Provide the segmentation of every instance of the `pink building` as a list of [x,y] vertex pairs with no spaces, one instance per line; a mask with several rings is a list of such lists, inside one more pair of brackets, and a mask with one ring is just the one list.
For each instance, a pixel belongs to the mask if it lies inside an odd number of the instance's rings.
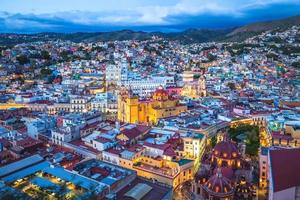
[[182,87],[170,87],[166,88],[166,90],[169,96],[170,95],[180,95],[181,93]]

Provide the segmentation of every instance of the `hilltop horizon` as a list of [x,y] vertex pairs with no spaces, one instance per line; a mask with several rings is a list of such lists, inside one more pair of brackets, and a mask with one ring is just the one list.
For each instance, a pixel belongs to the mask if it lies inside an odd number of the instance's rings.
[[208,0],[200,1],[194,0],[190,1],[174,0],[166,2],[152,1],[140,1],[130,0],[125,3],[114,1],[107,2],[90,0],[85,3],[79,0],[74,1],[62,0],[58,2],[46,0],[41,3],[34,0],[28,0],[24,6],[20,0],[13,0],[11,1],[3,0],[0,10],[0,33],[23,33],[27,34],[48,32],[65,33],[88,32],[105,32],[127,30],[149,32],[180,32],[191,28],[200,29],[224,29],[240,27],[252,23],[282,19],[300,14],[300,2],[293,0],[270,0],[262,2],[258,0],[246,0],[242,2],[237,0],[231,1]]
[[[267,21],[252,23],[242,26],[234,28],[220,29],[202,29],[192,28],[176,32],[161,32],[157,31],[153,32],[137,31],[127,29],[103,32],[81,32],[67,33],[51,32],[31,33],[33,34],[25,33],[26,34],[12,33],[0,34],[0,45],[11,45],[36,41],[63,40],[69,40],[75,42],[89,42],[110,41],[133,40],[143,40],[152,39],[154,36],[170,40],[177,40],[186,43],[218,42],[225,41],[242,41],[248,38],[259,34],[265,31],[270,31],[274,30],[279,31],[283,31],[293,26],[300,26],[300,15],[294,16],[278,20]],[[19,37],[10,37],[13,35],[17,35]]]

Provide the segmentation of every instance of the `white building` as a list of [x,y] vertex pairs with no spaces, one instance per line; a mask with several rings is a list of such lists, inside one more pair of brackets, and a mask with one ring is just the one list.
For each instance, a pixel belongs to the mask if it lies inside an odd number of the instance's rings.
[[159,145],[147,143],[145,143],[144,146],[146,148],[145,153],[146,155],[150,155],[151,156],[156,157],[158,156],[163,157],[164,151],[166,149],[162,148],[159,148],[163,146],[164,145]]
[[205,137],[203,134],[191,134],[184,137],[183,138],[184,148],[184,152],[185,152],[187,157],[191,159],[195,159],[199,157],[201,154],[201,156],[203,155],[206,144]]
[[129,89],[130,88],[134,94],[136,94],[140,97],[144,97],[148,96],[153,92],[159,87],[165,87],[163,88],[175,86],[175,81],[173,76],[153,76],[155,77],[150,77],[146,79],[136,79],[123,81],[119,84]]
[[104,161],[117,165],[121,164],[120,163],[120,157],[119,153],[123,152],[120,150],[112,149],[108,149],[110,150],[104,150],[102,153],[102,157],[103,161]]
[[98,151],[102,151],[112,147],[115,145],[115,144],[116,143],[111,140],[106,138],[100,137],[95,138],[92,142],[93,144],[93,148],[97,149]]
[[91,110],[91,98],[87,96],[80,96],[74,95],[70,95],[71,111],[73,112],[77,112],[81,113],[82,112],[87,112]]
[[106,67],[105,76],[106,74],[106,83],[107,85],[112,84],[117,84],[121,81],[123,80],[127,80],[128,78],[128,65],[127,63],[123,61],[123,62],[115,64],[111,64]]
[[111,93],[98,93],[95,97],[91,102],[91,109],[97,111],[99,111],[105,113],[109,112],[110,113],[117,113],[117,99],[115,95]]
[[52,142],[55,144],[62,145],[66,142],[72,142],[70,141],[80,138],[79,131],[78,127],[70,126],[66,126],[68,127],[63,127],[55,130],[51,130],[51,134]]

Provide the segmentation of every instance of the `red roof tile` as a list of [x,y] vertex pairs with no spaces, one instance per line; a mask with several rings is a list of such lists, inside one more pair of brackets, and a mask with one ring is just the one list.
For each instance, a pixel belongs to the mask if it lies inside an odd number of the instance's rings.
[[300,163],[300,148],[295,148],[297,149],[286,149],[274,150],[270,150],[271,174],[273,180],[273,184],[274,192],[276,192],[284,190],[292,187],[299,186],[300,186],[300,173],[299,169]]
[[16,141],[16,145],[19,146],[26,148],[39,144],[43,143],[42,142],[38,140],[33,139],[29,137],[27,137],[21,140]]
[[98,167],[91,167],[90,170],[92,174],[96,174],[97,173],[102,175],[106,177],[107,176],[111,173],[110,172],[102,168]]
[[145,141],[144,146],[145,146],[158,149],[165,151],[166,149],[170,147],[170,144],[154,144],[146,142]]
[[173,151],[172,147],[168,147],[164,152],[164,155],[174,157],[172,156],[176,156],[176,154],[174,150]]
[[95,140],[101,143],[108,143],[113,141],[111,140],[106,138],[100,137],[96,138]]
[[124,150],[119,149],[111,148],[110,149],[106,149],[105,151],[112,154],[118,155]]
[[70,142],[70,143],[79,147],[81,147],[90,151],[97,154],[101,152],[97,150],[92,147],[89,146],[84,143],[83,141],[79,140],[74,140]]
[[138,125],[133,128],[129,129],[125,129],[120,132],[125,135],[130,139],[133,139],[146,132],[149,130],[150,130],[151,127],[142,125]]

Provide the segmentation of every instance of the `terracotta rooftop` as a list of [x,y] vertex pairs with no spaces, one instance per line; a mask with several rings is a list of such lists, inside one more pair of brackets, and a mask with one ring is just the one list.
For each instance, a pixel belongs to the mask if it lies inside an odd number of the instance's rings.
[[98,121],[90,124],[86,124],[81,130],[87,130],[93,128],[98,128],[96,127],[100,124],[99,123]]
[[123,150],[122,149],[110,148],[108,149],[107,149],[104,151],[111,153],[112,154],[119,155]]
[[151,127],[142,125],[138,125],[130,129],[124,129],[120,132],[125,135],[130,139],[133,139],[144,133],[149,130],[150,130]]
[[30,103],[31,104],[44,104],[51,105],[54,103],[48,100],[37,100]]
[[145,146],[153,148],[159,149],[164,151],[172,145],[168,144],[154,144],[146,142],[145,141],[144,146]]
[[27,137],[21,140],[18,140],[16,143],[17,146],[21,146],[25,148],[33,146],[39,144],[43,143],[42,142],[38,140],[33,139],[29,137]]
[[273,188],[274,192],[282,191],[283,190],[297,186],[300,186],[300,170],[299,172],[300,161],[299,156],[300,158],[300,148],[297,148],[293,149],[286,149],[274,150],[270,150],[270,159],[271,167],[270,165],[271,170],[271,174],[273,181]]
[[111,140],[103,137],[99,137],[96,139],[95,140],[101,143],[108,143],[113,141]]
[[143,145],[137,144],[133,144],[135,145],[125,146],[125,147],[128,151],[135,152],[137,152],[143,149],[144,149]]
[[174,151],[172,147],[168,147],[164,152],[164,155],[174,157],[172,156],[176,156],[176,152]]
[[98,154],[101,152],[97,150],[92,147],[91,147],[87,145],[82,141],[80,139],[78,140],[74,140],[70,142],[70,143],[79,147],[81,147],[90,151],[94,153]]

